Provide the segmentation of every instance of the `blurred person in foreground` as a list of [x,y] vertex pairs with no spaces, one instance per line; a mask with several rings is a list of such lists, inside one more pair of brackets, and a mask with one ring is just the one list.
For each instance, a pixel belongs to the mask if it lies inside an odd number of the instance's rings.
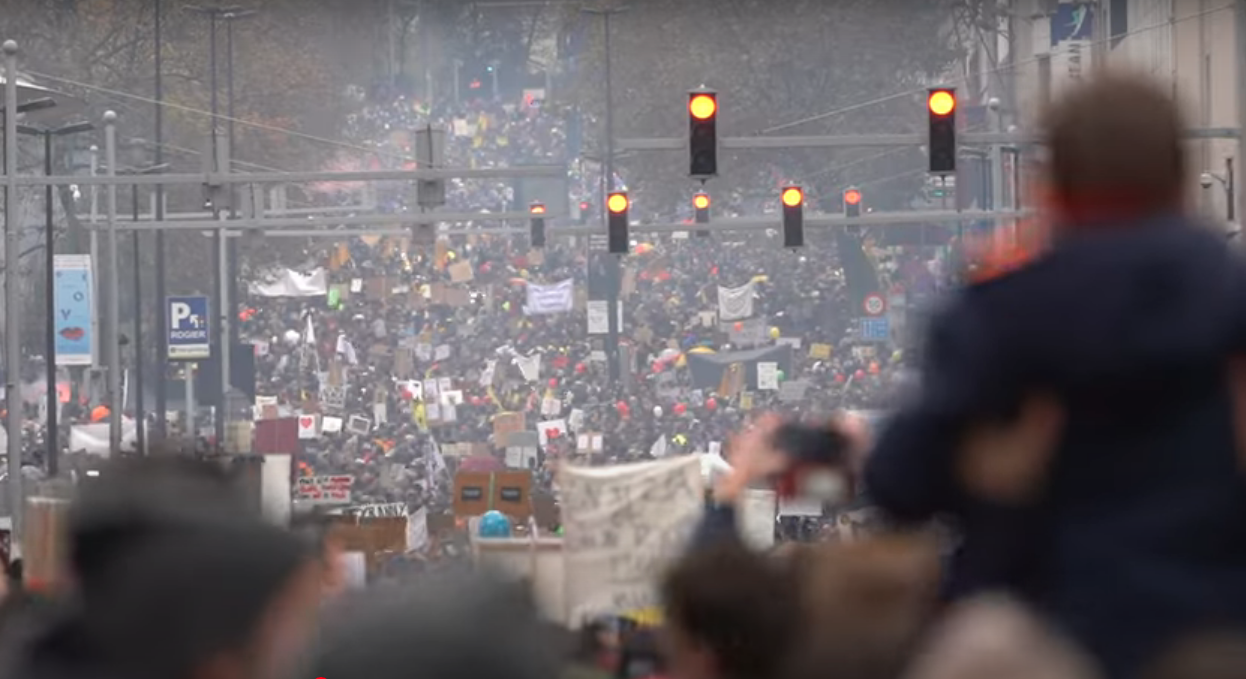
[[82,487],[69,516],[67,576],[59,591],[50,592],[52,606],[10,619],[0,640],[0,676],[27,679],[68,679],[76,677],[123,677],[127,679],[261,679],[284,677],[310,637],[319,603],[321,569],[311,548],[292,533],[276,528],[245,512],[224,475],[210,464],[168,457],[115,462],[102,469],[99,480]]
[[930,326],[920,391],[884,429],[866,464],[864,481],[871,498],[894,519],[914,523],[948,515],[959,525],[964,542],[951,568],[949,595],[954,598],[993,588],[1007,588],[1054,620],[1089,650],[1112,678],[1128,677],[1168,645],[1209,625],[1246,625],[1246,480],[1236,436],[1232,360],[1246,354],[1246,269],[1229,250],[1223,235],[1189,217],[1182,190],[1188,171],[1178,107],[1161,89],[1144,79],[1106,74],[1073,90],[1049,112],[1046,128],[1052,239],[1049,250],[1021,267],[962,290]]
[[527,588],[488,577],[437,575],[413,585],[387,585],[344,596],[326,618],[326,624],[309,667],[290,679],[405,679],[414,675],[426,679],[555,679],[574,651],[555,629],[541,622]]
[[740,541],[722,540],[691,551],[675,563],[661,586],[668,627],[664,631],[671,678],[680,679],[745,679],[762,676],[773,679],[819,679],[828,675],[843,679],[897,679],[907,663],[937,603],[938,561],[936,546],[926,536],[908,535],[864,539],[858,542],[803,545],[767,554],[751,551]]

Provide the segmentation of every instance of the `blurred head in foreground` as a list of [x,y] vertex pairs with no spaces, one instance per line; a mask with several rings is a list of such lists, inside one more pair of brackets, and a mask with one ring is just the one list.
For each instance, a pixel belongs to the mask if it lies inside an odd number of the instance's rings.
[[538,617],[530,596],[524,587],[474,576],[436,576],[412,586],[385,586],[348,596],[340,602],[340,608],[328,615],[321,643],[309,668],[299,676],[350,679],[405,679],[415,674],[425,679],[547,679],[558,676],[565,651]]
[[768,555],[756,554],[735,543],[691,553],[674,566],[663,587],[669,622],[668,658],[672,676],[678,679],[735,679],[756,676],[813,679],[831,675],[843,679],[885,679],[899,675],[937,599],[938,555],[932,541],[919,537],[889,537],[807,547]]
[[1071,230],[1124,226],[1135,220],[1182,210],[1187,160],[1182,141],[1183,125],[1176,102],[1152,78],[1122,73],[1106,73],[1086,81],[1061,98],[1045,115],[1044,130],[1049,153],[1045,176],[1057,237]]
[[284,675],[308,639],[319,603],[320,568],[312,550],[292,533],[265,524],[241,509],[224,474],[211,465],[171,457],[119,462],[104,467],[98,480],[83,490],[71,511],[68,534],[70,585],[57,594],[64,610],[23,648],[7,650],[0,662],[4,675],[31,677],[85,673],[157,679],[256,679]]
[[939,580],[939,555],[934,537],[916,534],[869,537],[853,541],[813,546],[798,557],[803,621],[799,644],[794,648],[787,667],[789,679],[821,679],[831,667],[837,679],[885,679],[897,676],[907,663],[936,606]]
[[801,627],[799,589],[790,561],[756,553],[734,540],[690,552],[676,562],[664,580],[661,591],[667,623],[663,638],[670,676],[680,679],[746,679],[777,676]]
[[1027,207],[1040,206],[1040,215],[1019,219],[1008,238],[994,237],[966,244],[970,280],[980,282],[1003,275],[1031,261],[1045,250],[1049,240],[1082,231],[1127,227],[1132,221],[1183,210],[1184,181],[1188,167],[1182,136],[1184,127],[1178,107],[1169,94],[1150,78],[1121,73],[1106,73],[1089,79],[1058,100],[1046,113],[1043,123],[1047,160],[1038,167],[1041,180],[1026,195],[1038,194],[1039,201],[1027,201]]

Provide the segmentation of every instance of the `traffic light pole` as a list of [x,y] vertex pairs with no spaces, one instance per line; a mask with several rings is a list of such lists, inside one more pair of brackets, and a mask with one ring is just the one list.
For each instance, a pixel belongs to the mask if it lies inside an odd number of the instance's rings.
[[[473,220],[459,214],[456,220],[428,219],[436,214],[398,216],[381,214],[356,216],[346,219],[329,217],[304,220],[248,218],[231,221],[227,227],[232,238],[258,231],[265,237],[340,238],[351,236],[394,236],[411,235],[410,224],[453,221],[467,222]],[[1031,214],[1028,210],[981,210],[951,211],[924,211],[874,212],[854,217],[833,214],[823,215],[804,215],[804,227],[824,228],[846,226],[889,226],[893,225],[953,223],[963,220],[1013,220]],[[780,222],[780,216],[766,217],[722,218],[703,225],[692,226],[681,222],[644,224],[630,227],[632,233],[658,234],[706,230],[712,232],[758,231],[776,228]],[[118,231],[154,229],[208,231],[202,221],[120,222],[116,227]],[[470,227],[459,229],[440,228],[437,232],[442,235],[509,235],[522,236],[529,233],[528,227]],[[547,238],[562,236],[606,236],[599,227],[578,226],[574,227],[547,227]],[[529,213],[474,213],[474,221],[488,222],[530,220]],[[556,220],[564,215],[546,214],[547,219]],[[341,229],[343,225],[372,228]],[[127,178],[140,179],[141,175]]]
[[[600,10],[587,10],[601,15],[603,19],[605,114],[606,135],[604,160],[603,197],[614,191],[614,169],[615,149],[612,77],[611,16],[624,10],[618,7]],[[605,274],[607,281],[607,291],[606,308],[608,320],[605,348],[610,383],[617,383],[622,375],[619,341],[619,302],[621,282],[621,269],[620,256],[607,252],[600,256],[605,256]],[[603,228],[609,216],[603,210]]]
[[[872,147],[892,147],[921,146],[927,143],[927,135],[919,133],[906,134],[889,134],[753,137],[728,137],[720,139],[721,148],[738,150],[761,149]],[[1037,134],[1018,132],[983,132],[979,133],[957,133],[959,145],[993,145],[1036,144],[1042,141]],[[614,143],[622,151],[685,150],[688,142],[683,137],[662,137],[658,138],[620,138]],[[1240,139],[1239,129],[1231,127],[1195,128],[1186,130],[1185,136],[1189,139]]]

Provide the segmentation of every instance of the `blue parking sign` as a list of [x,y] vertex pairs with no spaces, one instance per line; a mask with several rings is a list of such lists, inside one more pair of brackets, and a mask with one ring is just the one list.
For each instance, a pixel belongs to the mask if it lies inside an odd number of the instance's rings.
[[167,317],[168,359],[189,361],[206,359],[211,356],[209,308],[208,298],[203,296],[192,297],[171,297],[167,299],[168,309]]
[[875,342],[888,342],[891,338],[889,320],[886,316],[879,316],[877,317],[868,317],[859,319],[859,331],[860,339],[864,341]]

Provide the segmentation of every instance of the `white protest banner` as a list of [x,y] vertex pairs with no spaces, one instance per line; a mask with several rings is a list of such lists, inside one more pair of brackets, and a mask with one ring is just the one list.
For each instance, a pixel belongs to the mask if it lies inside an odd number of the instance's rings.
[[775,491],[763,489],[746,489],[741,504],[741,514],[738,526],[742,540],[750,547],[757,550],[766,550],[773,547],[776,520],[777,500]]
[[718,317],[720,322],[737,320],[754,316],[754,283],[750,282],[742,286],[733,288],[718,287]]
[[587,331],[588,335],[603,335],[608,334],[608,303],[604,300],[589,300],[586,305]]
[[335,416],[323,416],[321,423],[321,433],[338,433],[342,431],[343,423],[343,419]]
[[525,315],[539,315],[569,312],[573,309],[574,303],[573,279],[568,279],[560,282],[546,285],[531,283],[527,284],[527,302],[525,308]]
[[661,461],[609,467],[563,467],[559,478],[564,526],[564,574],[569,622],[574,627],[590,617],[647,608],[657,604],[655,585],[666,567],[685,550],[687,540],[703,511],[704,499],[699,460],[694,456],[684,456]]
[[385,503],[361,505],[353,507],[349,509],[350,514],[360,518],[396,518],[401,517],[405,518],[408,514],[408,507],[406,503],[399,502],[397,503]]
[[261,297],[311,297],[328,295],[328,279],[326,269],[318,268],[306,274],[289,269],[279,272],[267,282],[252,283],[249,288],[250,294]]
[[757,389],[764,391],[779,390],[778,365],[776,362],[758,362],[756,366],[757,376]]
[[[82,452],[107,458],[111,453],[109,423],[71,424],[69,445],[71,452]],[[133,449],[137,440],[137,429],[133,419],[123,417],[121,441],[122,449],[127,450]]]
[[[592,335],[606,335],[609,331],[608,303],[603,300],[588,300],[586,304],[587,334]],[[621,332],[624,326],[623,304],[616,307],[617,327]]]
[[315,505],[340,504],[349,504],[351,500],[352,487],[355,479],[354,475],[331,475],[299,478],[296,485],[294,496],[296,500]]

